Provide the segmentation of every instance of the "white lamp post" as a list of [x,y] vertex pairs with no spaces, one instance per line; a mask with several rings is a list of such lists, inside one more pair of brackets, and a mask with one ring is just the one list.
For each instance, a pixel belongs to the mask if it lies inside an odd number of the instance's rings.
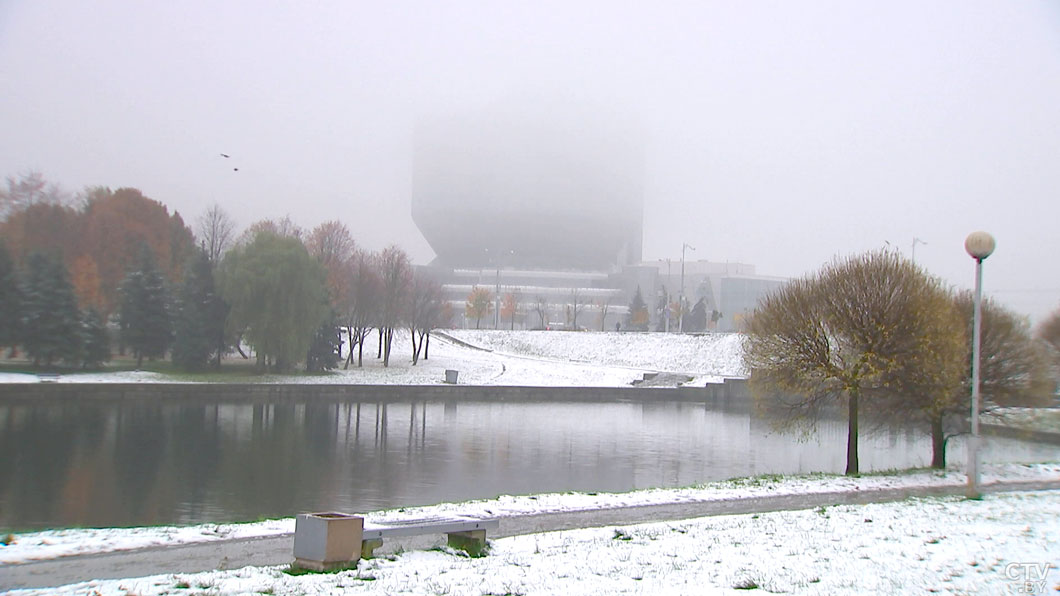
[[972,374],[971,436],[968,446],[968,475],[967,496],[972,499],[981,497],[979,477],[979,438],[980,380],[981,310],[982,276],[982,261],[991,255],[996,245],[994,238],[986,232],[978,231],[967,236],[965,243],[966,252],[976,260],[976,276],[973,317]]
[[685,302],[684,291],[685,267],[685,250],[688,249],[695,251],[696,249],[687,243],[683,243],[682,249],[681,268],[681,285],[679,297],[679,332],[683,332],[683,319]]

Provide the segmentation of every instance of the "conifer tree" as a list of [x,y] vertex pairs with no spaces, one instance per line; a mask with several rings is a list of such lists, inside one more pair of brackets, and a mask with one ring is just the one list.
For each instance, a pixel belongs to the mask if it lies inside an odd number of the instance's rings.
[[0,305],[4,305],[0,310],[0,347],[9,347],[14,348],[19,342],[19,333],[22,304],[21,296],[14,264],[4,243],[0,241]]
[[101,368],[104,362],[110,360],[110,342],[106,327],[97,311],[93,308],[88,308],[81,315],[81,356],[82,368],[93,369]]
[[120,288],[121,299],[119,314],[122,337],[125,344],[132,349],[137,361],[137,368],[141,367],[144,358],[160,358],[164,356],[171,342],[172,330],[165,284],[149,250],[145,247],[141,253],[138,268],[128,273],[122,282]]
[[175,364],[186,370],[202,370],[207,366],[212,356],[224,350],[224,327],[227,308],[214,285],[213,265],[208,254],[200,249],[187,266],[185,277],[178,290],[176,305],[174,337],[172,357]]
[[646,330],[649,320],[648,311],[647,306],[643,298],[640,286],[638,285],[630,306],[630,317],[629,326],[634,329],[641,330]]
[[332,311],[327,319],[317,330],[310,344],[306,359],[306,372],[322,372],[336,368],[341,360],[341,349],[342,341],[340,328],[337,315]]
[[23,298],[20,322],[22,333],[22,344],[26,352],[33,360],[36,367],[42,363],[48,368],[59,360],[76,361],[80,347],[80,321],[75,295],[64,265],[58,257],[50,257],[36,252],[28,260],[21,294]]

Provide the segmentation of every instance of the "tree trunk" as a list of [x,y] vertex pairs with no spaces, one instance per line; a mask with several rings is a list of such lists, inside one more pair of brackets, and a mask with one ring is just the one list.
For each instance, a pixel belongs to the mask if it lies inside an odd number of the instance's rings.
[[423,360],[428,360],[428,356],[430,339],[430,332],[428,331],[426,335],[426,340],[424,346]]
[[943,424],[943,413],[938,413],[931,419],[932,451],[932,468],[943,469],[946,467],[946,441]]
[[348,370],[349,365],[353,362],[353,357],[355,344],[353,338],[353,327],[348,325],[347,329],[347,333],[349,344],[349,350],[348,355],[345,362],[344,370]]
[[847,452],[847,462],[845,474],[848,476],[859,476],[858,447],[858,405],[859,393],[857,389],[850,390],[848,405],[848,429]]
[[415,367],[418,361],[420,347],[417,345],[416,334],[415,329],[410,328],[410,337],[412,348],[412,363]]
[[363,367],[363,350],[364,340],[366,337],[367,333],[363,331],[359,332],[360,338],[358,344],[358,367],[361,368]]
[[384,332],[384,328],[380,327],[378,331],[378,336],[379,342],[377,355],[377,359],[382,358],[383,356]]
[[386,346],[381,346],[383,354],[383,364],[384,368],[388,368],[391,350],[393,333],[393,329],[388,327],[383,334],[383,338]]

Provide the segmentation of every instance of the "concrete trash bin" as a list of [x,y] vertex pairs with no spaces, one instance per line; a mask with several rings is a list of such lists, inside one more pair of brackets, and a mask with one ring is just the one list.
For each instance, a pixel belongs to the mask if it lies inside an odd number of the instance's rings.
[[327,571],[350,566],[359,560],[361,552],[364,520],[360,516],[334,512],[299,514],[296,518],[296,528],[294,546],[295,566],[318,571]]
[[457,384],[459,371],[457,370],[447,369],[445,372],[445,383],[450,384]]

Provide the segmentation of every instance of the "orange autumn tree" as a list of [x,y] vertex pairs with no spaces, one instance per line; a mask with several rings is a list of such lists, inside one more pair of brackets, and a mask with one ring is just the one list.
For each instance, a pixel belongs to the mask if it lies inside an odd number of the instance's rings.
[[[84,210],[80,239],[80,253],[93,261],[99,281],[99,307],[104,316],[113,312],[118,302],[118,286],[134,262],[141,247],[148,247],[167,282],[174,284],[182,278],[184,265],[194,247],[194,237],[178,213],[169,214],[168,209],[161,203],[145,197],[138,189],[121,188],[113,192],[103,187],[92,190]],[[86,261],[81,268],[89,273],[93,266]]]
[[510,329],[514,330],[514,319],[517,313],[518,305],[518,295],[514,292],[506,292],[502,298],[501,307],[501,316],[510,320]]

